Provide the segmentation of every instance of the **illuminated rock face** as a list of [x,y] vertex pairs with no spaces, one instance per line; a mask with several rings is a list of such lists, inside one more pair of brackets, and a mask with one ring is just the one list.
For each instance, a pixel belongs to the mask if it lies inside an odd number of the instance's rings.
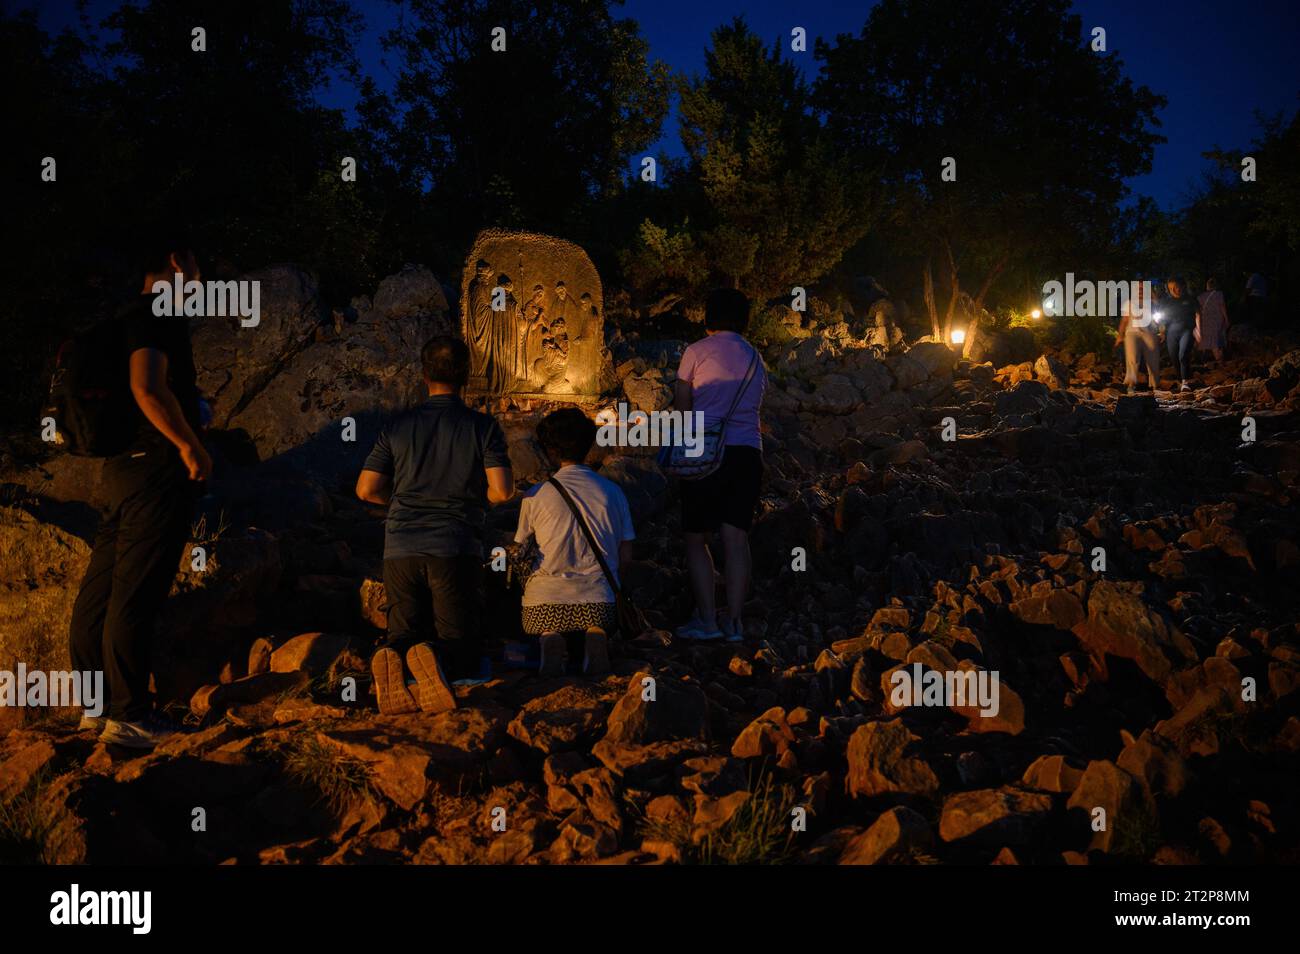
[[586,253],[578,245],[555,237],[533,233],[486,230],[478,235],[467,259],[461,285],[461,330],[471,353],[470,392],[495,395],[534,396],[556,399],[592,398],[598,396],[610,377],[609,354],[605,347],[603,325],[603,291],[598,273]]

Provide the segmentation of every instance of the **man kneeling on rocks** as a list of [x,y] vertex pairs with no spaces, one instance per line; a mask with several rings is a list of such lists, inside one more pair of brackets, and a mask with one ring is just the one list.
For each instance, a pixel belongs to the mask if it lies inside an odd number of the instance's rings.
[[[423,375],[429,396],[423,403],[396,416],[382,431],[357,481],[356,494],[366,502],[387,506],[383,577],[388,607],[386,639],[370,661],[380,712],[440,712],[456,706],[450,680],[472,679],[479,674],[481,618],[482,529],[488,506],[505,502],[513,496],[514,484],[504,435],[493,417],[467,408],[460,396],[468,378],[469,352],[465,344],[452,336],[437,336],[422,348]],[[402,652],[415,682],[413,696],[403,668]]]

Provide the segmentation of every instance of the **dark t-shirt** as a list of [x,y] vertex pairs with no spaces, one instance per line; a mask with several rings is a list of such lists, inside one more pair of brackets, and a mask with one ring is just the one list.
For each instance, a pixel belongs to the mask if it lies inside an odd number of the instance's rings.
[[1194,327],[1196,314],[1198,310],[1198,302],[1185,293],[1181,298],[1168,297],[1162,302],[1161,307],[1165,314],[1165,325],[1169,328],[1176,328],[1183,330]]
[[[187,318],[158,316],[152,310],[155,295],[143,295],[116,316],[122,327],[124,358],[128,368],[131,353],[144,348],[157,350],[165,354],[167,359],[167,381],[188,423],[198,433],[200,416],[196,373]],[[171,445],[170,441],[148,421],[135,401],[131,399],[128,410],[132,417],[129,428],[134,435],[130,449],[135,450]]]
[[393,483],[386,525],[385,559],[423,555],[449,557],[464,554],[482,556],[481,533],[488,505],[485,468],[508,467],[510,463],[505,438],[497,422],[489,415],[467,408],[458,396],[436,394],[418,406],[396,416],[381,432],[363,468],[390,476]]

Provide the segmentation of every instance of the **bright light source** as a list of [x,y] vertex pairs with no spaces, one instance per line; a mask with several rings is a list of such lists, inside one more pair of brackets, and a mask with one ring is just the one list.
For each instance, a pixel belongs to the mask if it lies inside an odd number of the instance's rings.
[[1031,317],[1034,319],[1040,319],[1042,315],[1041,310],[1037,309],[1033,309],[1031,312]]
[[952,344],[963,344],[966,337],[965,331],[962,329],[953,329],[950,334],[950,340]]
[[1153,316],[1156,322],[1161,322],[1164,316],[1163,313],[1164,312],[1156,311]]
[[1044,302],[1044,310],[1049,314],[1055,314],[1055,305],[1054,300],[1050,299]]

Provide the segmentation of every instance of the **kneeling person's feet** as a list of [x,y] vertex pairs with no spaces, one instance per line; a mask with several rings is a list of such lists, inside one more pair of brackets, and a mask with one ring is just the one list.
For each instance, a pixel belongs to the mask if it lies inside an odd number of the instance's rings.
[[371,671],[379,710],[381,714],[405,714],[419,711],[419,707],[407,688],[401,656],[392,648],[381,648],[371,658]]
[[179,726],[167,719],[155,714],[136,721],[115,720],[110,718],[102,720],[105,724],[98,740],[107,744],[136,749],[152,749],[169,737],[181,731]]
[[565,675],[567,666],[567,647],[566,640],[563,634],[550,633],[539,636],[540,658],[539,675],[545,677],[559,677]]
[[407,653],[407,664],[416,680],[415,699],[420,709],[427,713],[438,713],[456,708],[454,692],[443,672],[432,647],[425,641],[411,647]]
[[604,630],[598,627],[590,627],[585,632],[583,670],[584,674],[591,676],[601,676],[607,674],[610,670],[608,647],[608,637]]

